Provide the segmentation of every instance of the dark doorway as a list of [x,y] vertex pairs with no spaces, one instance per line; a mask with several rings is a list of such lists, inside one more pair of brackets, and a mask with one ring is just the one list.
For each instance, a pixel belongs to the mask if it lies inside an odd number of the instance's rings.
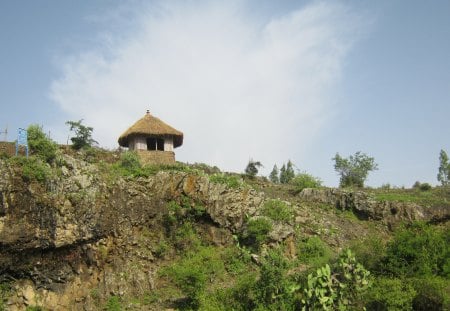
[[157,139],[155,138],[147,138],[147,150],[157,150]]
[[164,151],[164,139],[157,139],[157,150],[162,151]]
[[160,151],[164,151],[164,139],[158,138],[147,138],[146,143],[147,141],[147,150],[153,151],[156,150]]

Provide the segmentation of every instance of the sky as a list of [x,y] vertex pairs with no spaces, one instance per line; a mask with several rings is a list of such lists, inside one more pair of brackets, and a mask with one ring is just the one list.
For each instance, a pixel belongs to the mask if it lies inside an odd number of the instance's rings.
[[450,127],[447,122],[450,111],[450,0],[423,1],[413,0],[272,1],[266,0],[197,1],[39,0],[1,0],[0,5],[0,132],[7,130],[6,140],[16,140],[18,128],[38,123],[57,143],[66,144],[70,135],[66,121],[83,119],[83,124],[94,127],[93,136],[103,148],[116,149],[118,137],[149,109],[152,114],[184,133],[184,145],[175,150],[177,160],[190,163],[200,162],[215,165],[226,171],[242,172],[250,159],[262,162],[261,175],[268,175],[275,163],[279,167],[290,159],[299,172],[306,172],[318,177],[328,186],[337,186],[340,178],[334,170],[332,158],[338,153],[345,157],[360,151],[374,157],[379,169],[370,173],[366,185],[377,187],[386,184],[410,187],[417,181],[435,184],[441,148],[450,153]]

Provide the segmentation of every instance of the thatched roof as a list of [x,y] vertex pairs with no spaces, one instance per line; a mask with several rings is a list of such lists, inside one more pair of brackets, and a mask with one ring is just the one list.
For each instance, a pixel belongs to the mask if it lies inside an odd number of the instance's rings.
[[160,120],[160,119],[153,116],[147,111],[145,116],[139,120],[120,136],[118,140],[120,146],[128,147],[129,141],[131,137],[144,135],[147,136],[161,137],[162,136],[172,136],[174,140],[174,147],[178,147],[182,145],[183,141],[183,133],[177,130]]

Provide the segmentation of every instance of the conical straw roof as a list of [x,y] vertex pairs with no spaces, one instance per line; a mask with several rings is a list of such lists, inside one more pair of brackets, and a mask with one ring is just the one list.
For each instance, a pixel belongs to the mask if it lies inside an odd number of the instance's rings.
[[144,135],[147,136],[173,136],[175,148],[181,146],[183,142],[183,133],[175,129],[162,121],[158,118],[151,115],[148,110],[145,116],[139,120],[120,136],[118,140],[120,146],[128,147],[129,141],[131,137]]

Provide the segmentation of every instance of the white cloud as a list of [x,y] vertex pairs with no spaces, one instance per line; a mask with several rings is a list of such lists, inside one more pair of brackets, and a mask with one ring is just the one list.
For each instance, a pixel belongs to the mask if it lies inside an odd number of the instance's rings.
[[52,84],[51,97],[73,120],[83,118],[86,124],[94,127],[94,136],[102,146],[115,147],[118,136],[144,114],[147,109],[185,134],[184,146],[176,150],[178,160],[189,162],[205,162],[229,170],[242,171],[250,157],[261,161],[269,169],[275,162],[279,163],[306,150],[309,143],[326,123],[333,110],[333,90],[340,77],[342,64],[351,45],[357,37],[358,19],[343,6],[335,3],[314,2],[302,8],[280,16],[264,17],[248,13],[241,2],[202,2],[197,5],[192,2],[162,2],[141,9],[135,24],[137,30],[115,40],[108,36],[108,43],[66,59],[61,63],[62,77]]

